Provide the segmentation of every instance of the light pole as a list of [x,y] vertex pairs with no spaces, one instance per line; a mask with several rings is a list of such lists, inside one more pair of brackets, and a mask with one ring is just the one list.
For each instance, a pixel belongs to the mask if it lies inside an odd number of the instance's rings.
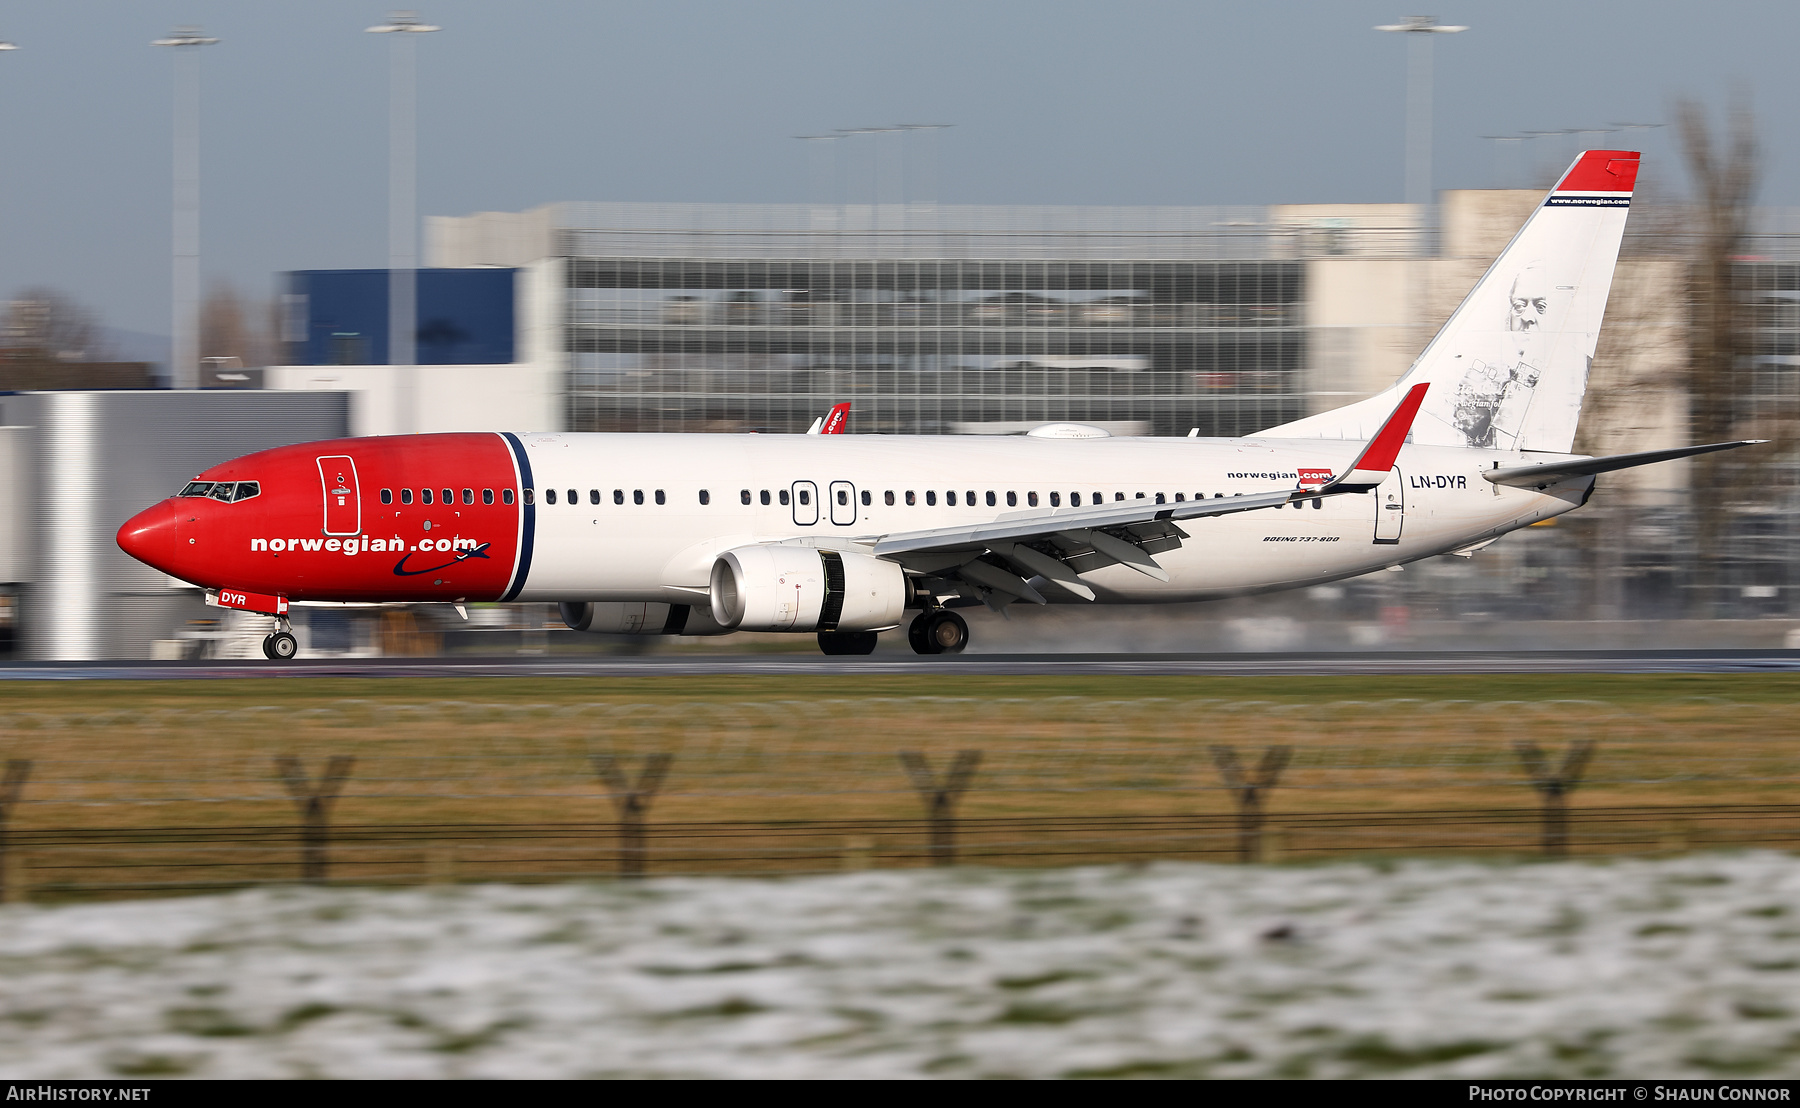
[[[854,128],[838,129],[838,133],[848,137],[859,135],[871,135],[870,147],[871,153],[871,176],[870,229],[872,250],[878,257],[882,252],[880,199],[881,195],[880,135],[896,132],[900,128],[889,126],[867,126]],[[846,191],[848,192],[848,170],[846,170]]]
[[180,27],[151,45],[177,48],[174,57],[172,245],[172,340],[169,384],[174,388],[196,388],[199,383],[199,176],[199,58],[196,48],[218,43],[220,39],[203,36],[198,27]]
[[812,229],[817,230],[822,225],[824,209],[837,204],[837,178],[835,154],[830,145],[846,137],[840,133],[799,135],[793,137],[807,143],[809,147],[809,186],[808,191]]
[[[878,135],[894,129],[886,127],[868,126],[862,127],[837,129],[837,133],[846,138],[862,135],[878,136],[871,141],[871,208],[878,208],[880,195],[879,172],[879,154]],[[849,193],[849,175],[852,171],[847,165],[846,170],[846,192]]]
[[1432,80],[1432,39],[1434,35],[1456,33],[1467,30],[1466,26],[1436,24],[1434,16],[1406,16],[1401,24],[1376,26],[1377,31],[1404,33],[1409,40],[1408,91],[1405,176],[1405,203],[1420,205],[1430,204],[1431,196]]
[[414,11],[393,12],[387,23],[365,29],[369,33],[394,35],[390,42],[390,184],[388,361],[396,376],[396,408],[399,434],[417,430],[415,378],[417,232],[416,223],[416,89],[414,36],[442,29],[419,21]]
[[[899,131],[910,133],[924,132],[928,139],[925,151],[925,163],[921,190],[924,203],[934,208],[937,202],[937,133],[955,125],[949,124],[901,123],[896,126]],[[901,168],[904,174],[904,159]]]
[[9,41],[0,41],[0,52],[10,51],[18,49],[17,46]]

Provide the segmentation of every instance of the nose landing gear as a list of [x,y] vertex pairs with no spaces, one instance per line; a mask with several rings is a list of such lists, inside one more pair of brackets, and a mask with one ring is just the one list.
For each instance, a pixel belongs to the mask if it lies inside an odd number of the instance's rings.
[[289,629],[290,625],[287,619],[279,618],[277,630],[265,638],[262,643],[262,650],[266,657],[273,661],[290,661],[296,656],[298,647],[297,640]]
[[940,608],[931,608],[921,613],[909,626],[908,638],[913,650],[919,654],[957,654],[963,651],[970,639],[966,622],[955,612]]

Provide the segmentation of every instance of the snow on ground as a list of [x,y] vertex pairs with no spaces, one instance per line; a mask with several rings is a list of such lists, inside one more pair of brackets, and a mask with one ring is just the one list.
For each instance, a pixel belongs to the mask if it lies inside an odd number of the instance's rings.
[[0,1076],[42,1078],[176,1073],[218,1077],[903,1076],[1215,1075],[1676,1076],[1800,1075],[1800,858],[1766,853],[1531,865],[1423,862],[1264,868],[1178,864],[1056,870],[883,871],[790,879],[655,879],[640,883],[373,890],[280,888],[187,899],[0,910]]

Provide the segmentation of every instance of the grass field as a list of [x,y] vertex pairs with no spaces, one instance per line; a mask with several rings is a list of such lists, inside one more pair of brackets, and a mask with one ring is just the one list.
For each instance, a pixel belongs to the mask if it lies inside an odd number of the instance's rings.
[[[1745,811],[1744,805],[1791,806],[1800,771],[1795,721],[1800,679],[1785,675],[1411,677],[1407,678],[943,677],[928,675],[871,678],[393,679],[10,683],[0,690],[0,758],[31,760],[31,774],[11,812],[10,883],[54,890],[153,888],[282,879],[295,871],[297,810],[274,761],[294,756],[315,779],[334,755],[357,759],[330,813],[338,874],[370,880],[548,876],[609,871],[617,852],[615,801],[595,769],[598,756],[635,775],[651,754],[672,755],[669,776],[647,807],[652,869],[720,870],[923,864],[925,807],[895,756],[916,749],[940,775],[960,750],[981,751],[983,761],[957,806],[966,854],[1008,864],[1127,857],[1224,857],[1235,849],[1234,798],[1223,788],[1212,748],[1225,744],[1253,765],[1270,745],[1292,746],[1294,757],[1264,801],[1276,845],[1290,858],[1337,852],[1526,851],[1535,845],[1534,794],[1514,747],[1531,741],[1556,758],[1579,738],[1599,745],[1574,796],[1577,850],[1665,850],[1722,842],[1784,845],[1799,829],[1786,811]],[[1580,816],[1602,810],[1636,814],[1609,822]]]

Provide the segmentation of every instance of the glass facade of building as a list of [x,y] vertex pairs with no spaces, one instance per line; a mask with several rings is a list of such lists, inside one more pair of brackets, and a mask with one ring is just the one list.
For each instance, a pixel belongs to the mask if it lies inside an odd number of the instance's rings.
[[683,230],[617,227],[647,217],[632,205],[564,205],[562,230],[570,429],[610,431],[801,430],[833,403],[852,402],[852,430],[862,433],[1004,432],[1054,420],[1097,423],[1141,434],[1239,435],[1304,415],[1306,343],[1303,262],[1270,256],[1256,235],[1246,257],[1229,258],[1228,210],[1182,209],[1175,232],[1121,226],[1112,209],[1057,209],[1039,230],[1016,229],[1018,210],[853,211],[768,207],[691,206]]

